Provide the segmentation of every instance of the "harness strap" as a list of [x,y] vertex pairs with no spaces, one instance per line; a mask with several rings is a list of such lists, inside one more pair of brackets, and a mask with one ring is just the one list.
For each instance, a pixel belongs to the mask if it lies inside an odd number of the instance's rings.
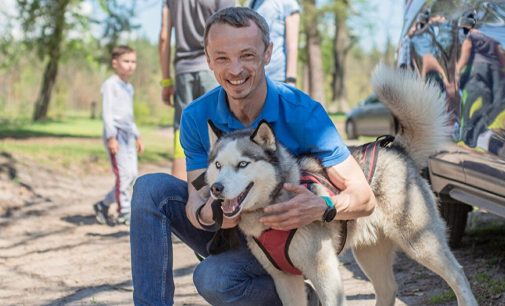
[[282,271],[295,275],[302,275],[302,272],[294,266],[289,256],[288,250],[292,239],[297,230],[295,229],[288,231],[274,230],[270,229],[265,231],[257,238],[253,237],[254,240],[275,268]]
[[379,136],[374,142],[367,143],[361,146],[362,154],[361,164],[363,165],[363,171],[370,185],[374,174],[377,162],[378,150],[377,146],[382,147],[386,147],[390,145],[394,140],[394,136],[388,135]]

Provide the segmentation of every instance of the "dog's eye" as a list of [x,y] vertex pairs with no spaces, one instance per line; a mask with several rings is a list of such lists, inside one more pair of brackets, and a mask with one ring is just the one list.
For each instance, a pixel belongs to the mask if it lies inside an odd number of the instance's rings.
[[221,165],[217,160],[215,163],[215,167],[218,169],[221,169]]
[[248,166],[249,162],[243,161],[242,161],[238,164],[238,168],[244,168]]

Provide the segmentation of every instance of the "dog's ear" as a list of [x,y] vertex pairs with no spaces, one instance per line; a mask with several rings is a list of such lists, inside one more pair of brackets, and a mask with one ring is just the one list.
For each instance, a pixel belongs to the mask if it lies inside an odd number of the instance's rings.
[[271,150],[275,151],[277,148],[275,135],[272,128],[269,123],[265,120],[262,120],[256,129],[250,137],[251,140],[256,143],[270,150]]
[[217,141],[223,134],[223,132],[218,128],[217,128],[211,120],[208,120],[208,129],[210,144],[212,148]]

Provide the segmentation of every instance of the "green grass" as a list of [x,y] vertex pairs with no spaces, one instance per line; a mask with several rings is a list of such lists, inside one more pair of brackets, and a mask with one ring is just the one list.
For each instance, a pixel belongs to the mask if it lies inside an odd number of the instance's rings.
[[431,304],[440,304],[450,302],[455,300],[457,298],[452,290],[448,290],[436,295],[430,297],[429,302]]
[[[102,129],[102,121],[97,119],[93,120],[82,117],[71,117],[61,120],[51,120],[43,122],[20,121],[0,122],[0,151],[7,152],[16,156],[22,156],[30,158],[38,162],[68,166],[86,163],[94,163],[101,166],[108,165],[108,159],[101,139]],[[141,135],[146,148],[145,153],[139,156],[139,162],[161,163],[171,158],[172,143],[168,138],[168,130],[161,131],[157,126],[140,126]]]
[[[102,143],[102,121],[98,119],[91,119],[82,114],[72,114],[62,119],[39,122],[33,122],[27,119],[7,120],[0,121],[0,152],[7,152],[17,157],[27,157],[37,162],[47,164],[54,164],[58,166],[82,166],[82,164],[94,164],[104,167],[108,166],[109,161]],[[139,163],[162,163],[172,158],[172,143],[169,139],[168,129],[160,130],[158,126],[150,125],[139,126],[146,152],[139,156]],[[345,114],[339,113],[329,115],[334,122],[344,122]]]

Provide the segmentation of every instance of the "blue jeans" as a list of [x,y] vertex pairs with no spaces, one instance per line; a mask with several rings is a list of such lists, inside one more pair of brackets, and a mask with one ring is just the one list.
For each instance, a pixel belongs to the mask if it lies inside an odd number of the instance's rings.
[[171,234],[175,235],[196,252],[206,257],[196,268],[193,275],[193,281],[200,295],[212,305],[283,305],[277,295],[273,280],[254,257],[243,242],[238,249],[227,251],[217,255],[207,256],[206,245],[211,238],[213,234],[195,228],[186,217],[185,208],[188,196],[187,189],[187,183],[167,174],[158,173],[141,176],[136,182],[133,191],[130,232],[133,286],[134,290],[133,296],[135,305],[172,305],[174,294],[173,269],[173,252]]

